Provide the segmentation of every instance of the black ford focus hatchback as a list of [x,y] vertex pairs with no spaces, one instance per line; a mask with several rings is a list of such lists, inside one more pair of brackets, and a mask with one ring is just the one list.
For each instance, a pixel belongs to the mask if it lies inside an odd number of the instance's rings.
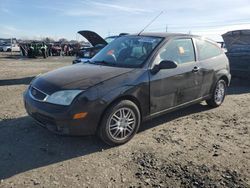
[[196,103],[206,100],[207,104],[213,107],[217,107],[221,105],[225,97],[226,89],[230,82],[231,76],[229,70],[229,64],[227,58],[219,46],[215,43],[209,40],[196,36],[180,34],[158,33],[144,33],[140,35],[129,35],[118,38],[109,44],[90,60],[88,62],[69,66],[58,69],[36,77],[31,83],[29,87],[24,94],[25,107],[28,113],[41,125],[58,134],[75,135],[83,135],[98,134],[102,140],[111,145],[115,145],[122,144],[130,140],[135,134],[143,121],[165,113],[174,110]]

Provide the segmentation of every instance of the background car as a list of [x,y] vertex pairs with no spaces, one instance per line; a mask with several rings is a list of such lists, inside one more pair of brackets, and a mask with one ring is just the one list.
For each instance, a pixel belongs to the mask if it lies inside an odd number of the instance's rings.
[[91,58],[96,54],[109,43],[121,36],[127,35],[127,33],[121,33],[120,35],[114,36],[110,36],[104,39],[96,33],[92,31],[88,31],[84,30],[85,31],[79,31],[78,33],[80,34],[90,42],[91,46],[82,48],[77,54],[77,56],[75,60],[73,60],[73,64],[74,64],[87,61]]
[[2,51],[5,52],[11,52],[11,51],[15,52],[19,52],[20,50],[20,46],[19,48],[18,44],[11,44],[13,45],[9,44],[6,44],[2,46]]
[[230,65],[232,76],[243,78],[250,78],[250,30],[234,30],[236,31],[231,31],[224,34],[222,36],[225,42],[227,49],[226,56],[227,54],[230,64]]
[[104,48],[89,61],[85,63],[64,67],[42,75],[33,80],[30,86],[26,91],[24,95],[25,106],[28,113],[43,126],[54,132],[59,134],[76,135],[81,135],[98,134],[103,141],[110,145],[117,145],[125,143],[131,139],[137,132],[142,122],[165,113],[185,107],[206,100],[207,104],[212,107],[218,107],[223,103],[226,93],[226,89],[230,82],[231,77],[230,73],[228,60],[224,52],[215,42],[196,36],[181,34],[155,33],[144,33],[140,35],[129,35],[118,38]]
[[3,50],[3,44],[0,44],[0,52],[4,51]]

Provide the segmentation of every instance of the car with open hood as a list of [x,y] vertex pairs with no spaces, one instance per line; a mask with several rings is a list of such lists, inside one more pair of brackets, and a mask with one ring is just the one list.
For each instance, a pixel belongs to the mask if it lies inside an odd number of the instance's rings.
[[58,134],[75,135],[89,135],[98,134],[102,140],[111,145],[117,145],[122,144],[130,140],[136,133],[143,122],[154,117],[206,100],[208,106],[217,107],[223,103],[226,93],[226,89],[230,82],[231,77],[230,73],[228,60],[222,49],[215,42],[197,36],[182,34],[158,33],[144,33],[135,35],[128,35],[120,37],[104,47],[101,51],[88,61],[84,63],[63,67],[38,76],[32,81],[24,94],[24,101],[25,107],[29,115],[35,119],[39,124]]
[[73,64],[74,64],[87,61],[95,55],[103,48],[109,43],[121,36],[127,35],[127,33],[122,33],[118,35],[106,37],[104,40],[100,35],[92,31],[84,30],[82,31],[78,31],[78,33],[88,40],[91,45],[90,47],[85,47],[83,48],[79,51],[75,60],[73,60]]
[[250,30],[233,30],[235,31],[230,31],[222,35],[224,41],[227,48],[227,50],[226,54],[229,60],[230,66],[230,68],[232,76],[242,78],[250,78]]

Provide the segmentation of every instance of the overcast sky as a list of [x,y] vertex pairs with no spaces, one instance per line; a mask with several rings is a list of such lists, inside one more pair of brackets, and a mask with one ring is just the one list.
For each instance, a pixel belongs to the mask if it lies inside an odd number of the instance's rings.
[[48,36],[57,39],[64,37],[68,39],[81,39],[80,35],[76,35],[77,31],[82,30],[92,30],[104,37],[118,34],[122,32],[134,33],[138,32],[163,10],[165,12],[145,31],[152,32],[165,32],[167,27],[167,32],[176,32],[197,34],[206,36],[215,40],[221,40],[220,35],[230,30],[243,29],[250,29],[250,0],[177,0],[138,0],[67,0],[0,0],[0,37],[13,37],[29,39],[37,39]]

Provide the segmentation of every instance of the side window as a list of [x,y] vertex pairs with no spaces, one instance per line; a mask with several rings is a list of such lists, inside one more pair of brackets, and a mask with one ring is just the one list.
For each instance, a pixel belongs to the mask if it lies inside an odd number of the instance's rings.
[[163,60],[169,60],[174,61],[179,64],[188,63],[186,62],[191,62],[195,61],[195,56],[193,44],[192,39],[175,39],[167,43],[165,47],[163,47],[159,53],[158,57],[156,58],[159,62]]
[[203,60],[211,58],[219,55],[223,53],[222,52],[221,48],[220,48],[216,45],[210,42],[203,40],[198,39],[194,40],[196,41],[197,50],[198,52],[198,56],[199,60]]

